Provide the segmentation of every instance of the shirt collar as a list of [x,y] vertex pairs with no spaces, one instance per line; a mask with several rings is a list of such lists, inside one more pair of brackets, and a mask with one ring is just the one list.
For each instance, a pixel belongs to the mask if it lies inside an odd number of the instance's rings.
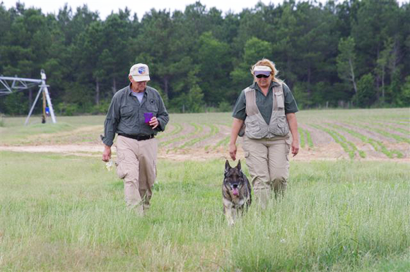
[[[131,82],[128,86],[129,93],[127,94],[131,96],[133,92],[131,88]],[[144,91],[143,93],[144,95],[145,96],[147,92],[146,91],[148,86],[147,86]]]
[[[279,86],[279,83],[275,81],[273,81],[270,83],[269,90],[269,91],[272,90],[273,87]],[[255,81],[250,87],[251,88],[257,90],[261,92],[261,90],[259,86]]]

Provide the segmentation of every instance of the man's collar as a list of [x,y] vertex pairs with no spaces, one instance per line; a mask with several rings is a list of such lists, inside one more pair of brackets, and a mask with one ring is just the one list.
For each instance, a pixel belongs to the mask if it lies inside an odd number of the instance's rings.
[[[128,95],[133,95],[132,87],[132,83],[131,83],[128,85],[129,93]],[[145,96],[146,92],[146,91],[148,87],[147,85],[144,91],[145,92],[142,92]],[[134,92],[135,94],[137,93],[135,92]]]

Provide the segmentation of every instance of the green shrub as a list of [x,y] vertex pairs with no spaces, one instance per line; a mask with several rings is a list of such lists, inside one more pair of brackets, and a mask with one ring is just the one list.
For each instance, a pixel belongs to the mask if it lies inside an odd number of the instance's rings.
[[219,103],[218,107],[218,111],[221,112],[231,112],[232,110],[232,106],[227,102],[225,101],[223,101]]
[[79,108],[77,104],[72,103],[68,103],[62,102],[64,103],[59,103],[57,106],[57,111],[58,111],[60,115],[71,116],[76,115],[74,114],[79,113]]
[[357,85],[357,89],[358,89],[357,93],[354,95],[353,99],[354,105],[362,108],[371,106],[374,103],[376,98],[374,84],[374,80],[373,75],[369,73],[361,77]]
[[110,103],[110,101],[103,101],[98,105],[96,105],[92,106],[91,113],[92,114],[106,114],[108,110]]

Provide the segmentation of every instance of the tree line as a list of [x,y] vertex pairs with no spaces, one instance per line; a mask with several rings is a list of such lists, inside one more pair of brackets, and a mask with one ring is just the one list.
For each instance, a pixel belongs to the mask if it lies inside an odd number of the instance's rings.
[[[410,107],[410,3],[400,4],[394,0],[346,0],[340,3],[332,1],[322,4],[313,1],[297,2],[293,0],[287,0],[279,5],[258,3],[254,8],[244,9],[239,13],[225,13],[213,7],[208,8],[199,2],[186,6],[184,11],[172,11],[153,9],[144,15],[141,20],[127,9],[112,13],[104,20],[85,5],[74,10],[66,5],[55,14],[43,14],[39,8],[27,8],[20,3],[9,9],[0,3],[0,75],[30,78],[40,78],[40,69],[45,70],[54,106],[58,114],[105,113],[114,93],[128,84],[128,73],[132,64],[141,62],[150,65],[151,85],[160,91],[170,112],[200,112],[206,110],[230,111],[241,90],[252,84],[250,66],[263,57],[273,60],[279,71],[278,77],[284,80],[291,89],[301,109],[327,107]],[[0,113],[13,115],[26,114],[39,88],[0,97]]]

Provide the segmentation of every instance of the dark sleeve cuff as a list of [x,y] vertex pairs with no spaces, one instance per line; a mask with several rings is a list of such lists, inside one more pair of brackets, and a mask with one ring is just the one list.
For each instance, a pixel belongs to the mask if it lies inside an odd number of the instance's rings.
[[158,125],[154,130],[157,131],[161,132],[164,131],[165,127],[162,126],[163,122],[159,119],[157,119],[157,120],[159,124]]
[[111,147],[113,144],[113,140],[106,139],[108,138],[101,135],[101,138],[104,144]]

